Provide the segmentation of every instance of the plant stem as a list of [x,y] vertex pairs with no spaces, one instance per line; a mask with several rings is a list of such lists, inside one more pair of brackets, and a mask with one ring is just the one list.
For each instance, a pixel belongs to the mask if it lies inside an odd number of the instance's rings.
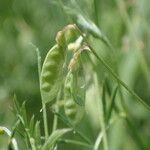
[[100,132],[98,136],[94,145],[94,150],[98,150],[99,148],[99,146],[102,140],[103,136],[102,132]]
[[[48,133],[48,127],[47,114],[45,102],[44,104],[42,100],[42,108],[43,112],[42,110],[43,114],[43,119],[44,125],[45,139],[47,139],[49,134]],[[38,65],[38,71],[39,79],[39,83],[40,85],[40,81],[41,69],[41,58],[40,53],[38,48],[36,48],[37,57]]]
[[99,4],[98,6],[99,2],[98,4],[99,0],[93,0],[94,9],[94,13],[95,19],[94,17],[95,21],[95,23],[99,28],[99,24],[98,13],[98,8]]
[[94,49],[90,46],[89,46],[91,50],[95,56],[104,66],[114,78],[116,80],[118,81],[116,82],[119,82],[132,96],[135,97],[138,102],[144,106],[150,111],[150,106],[146,103],[133,91],[121,80],[120,79],[108,65],[102,58],[98,56]]
[[125,116],[126,123],[128,127],[130,130],[130,135],[131,133],[134,138],[137,144],[140,148],[141,149],[146,149],[146,148],[143,142],[142,141],[140,136],[137,130],[136,129],[136,128],[132,122],[129,116],[132,116],[128,114],[130,113],[129,112],[127,106],[126,106],[124,98],[120,85],[117,87],[119,87],[119,91],[121,102],[123,108],[125,113],[126,113],[126,118]]
[[[57,129],[58,117],[55,113],[54,116],[53,123],[52,132],[53,132]],[[58,112],[59,111],[57,105],[56,108],[57,106],[56,111]]]
[[[59,112],[59,108],[58,104],[61,97],[61,92],[62,88],[61,87],[57,96],[55,106],[56,104],[55,108],[56,110],[54,111],[58,113]],[[54,115],[53,125],[52,132],[53,132],[57,129],[58,119],[58,117],[55,113]]]
[[74,140],[66,139],[60,139],[62,140],[58,140],[66,143],[68,143],[78,145],[86,147],[90,149],[93,149],[93,146],[89,144],[82,142]]
[[43,116],[44,125],[45,139],[47,139],[49,134],[48,133],[48,128],[47,115],[46,107],[45,103],[42,102]]
[[143,100],[132,90],[120,79],[117,75],[109,66],[102,58],[98,56],[98,55],[95,51],[92,46],[89,45],[88,41],[85,36],[86,35],[83,35],[82,31],[77,27],[76,27],[78,31],[79,31],[81,35],[84,39],[85,41],[88,45],[91,51],[98,60],[98,61],[102,63],[103,65],[114,78],[117,82],[125,88],[132,96],[136,98],[137,102],[138,102],[148,109],[150,112],[150,107],[147,103],[143,102],[145,101]]
[[98,103],[97,104],[100,116],[100,124],[103,136],[103,142],[104,150],[108,150],[108,143],[106,131],[106,127],[105,123],[104,114],[103,105],[102,101],[100,97],[101,97],[100,94],[99,83],[97,74],[94,75],[94,80],[96,88],[96,94],[99,96],[97,97]]

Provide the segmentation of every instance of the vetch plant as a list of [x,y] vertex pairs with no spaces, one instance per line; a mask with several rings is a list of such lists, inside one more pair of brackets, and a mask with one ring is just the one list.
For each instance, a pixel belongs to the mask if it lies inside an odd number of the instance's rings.
[[[41,95],[43,116],[44,130],[44,137],[41,133],[41,121],[35,120],[34,116],[29,120],[27,119],[26,108],[25,102],[20,106],[14,97],[14,108],[17,118],[17,120],[12,135],[6,128],[2,127],[0,128],[0,132],[2,135],[5,131],[11,138],[11,142],[14,150],[18,148],[16,140],[13,138],[17,130],[24,138],[27,149],[38,150],[55,150],[59,149],[59,143],[69,143],[82,146],[84,148],[96,150],[100,149],[102,140],[104,150],[110,149],[109,146],[108,136],[107,134],[108,130],[111,126],[116,120],[122,118],[126,120],[128,125],[134,128],[127,115],[128,111],[127,107],[124,104],[124,100],[122,94],[121,86],[125,88],[136,100],[146,108],[150,111],[150,106],[144,102],[141,98],[124,83],[104,60],[98,55],[94,49],[89,43],[87,35],[83,31],[86,31],[90,34],[102,40],[107,46],[111,47],[107,39],[108,38],[104,38],[96,25],[90,22],[84,20],[80,17],[79,19],[82,23],[83,32],[76,24],[70,24],[66,26],[60,31],[56,35],[55,44],[48,52],[41,68],[41,60],[40,55],[38,49],[36,49],[38,57],[38,64],[40,88]],[[97,113],[99,117],[98,120],[99,120],[100,132],[94,142],[77,128],[81,121],[84,117],[86,113],[86,90],[93,84],[95,89],[95,97],[92,102],[97,104],[98,109]],[[96,68],[96,64],[93,60],[93,55],[101,63],[114,78],[116,81],[116,85],[117,85],[111,93],[108,92],[107,84],[104,80],[102,90],[99,85],[101,85],[98,72],[95,68]],[[54,114],[53,126],[51,132],[50,124],[47,118],[49,114],[47,108],[51,107],[52,111]],[[91,66],[93,72],[91,72],[91,79],[89,83],[86,78],[86,71],[85,67],[87,64]],[[63,137],[66,133],[70,134],[73,133],[80,137],[81,141],[74,139],[67,139]],[[123,108],[125,115],[121,115],[121,111],[116,101],[117,95],[122,100],[121,104]],[[139,137],[136,133],[136,131],[133,132],[139,141],[141,147],[145,149],[145,145],[141,141]],[[59,128],[59,119],[63,121],[67,128]],[[115,112],[116,118],[113,116],[113,112]],[[106,99],[110,99],[110,102],[106,101]],[[19,126],[22,130],[18,130]],[[88,61],[83,61],[86,59]]]

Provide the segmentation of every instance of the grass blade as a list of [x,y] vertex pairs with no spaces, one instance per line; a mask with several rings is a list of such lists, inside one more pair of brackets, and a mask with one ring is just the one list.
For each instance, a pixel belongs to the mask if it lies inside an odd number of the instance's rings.
[[63,129],[55,130],[49,137],[46,141],[42,148],[42,150],[52,150],[52,149],[59,138],[60,138],[65,134],[68,132],[69,132],[73,129],[68,128],[67,129]]
[[[45,137],[48,138],[48,127],[47,116],[47,112],[45,103],[42,101],[43,118],[44,126]],[[40,83],[41,69],[41,57],[39,49],[34,45],[32,43],[32,45],[35,49],[37,56],[38,71],[39,81],[39,85]]]
[[29,126],[30,131],[31,135],[33,135],[35,122],[35,118],[34,115],[33,115],[30,121]]
[[16,114],[19,114],[20,112],[20,106],[18,102],[17,97],[18,96],[14,95],[13,102],[14,106],[13,104],[13,108]]
[[36,121],[34,132],[35,141],[37,146],[37,147],[41,146],[41,138],[40,125],[40,121]]

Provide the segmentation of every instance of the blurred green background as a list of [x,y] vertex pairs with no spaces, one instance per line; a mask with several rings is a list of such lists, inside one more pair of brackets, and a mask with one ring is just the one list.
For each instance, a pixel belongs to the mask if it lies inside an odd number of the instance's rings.
[[[150,0],[68,0],[5,0],[0,0],[0,125],[11,128],[14,122],[15,118],[12,112],[12,100],[15,93],[21,103],[26,100],[29,119],[34,112],[36,118],[40,120],[42,115],[40,112],[41,104],[38,79],[37,60],[35,49],[35,47],[39,48],[43,60],[48,50],[53,46],[56,33],[66,25],[74,22],[74,13],[79,13],[96,23],[108,38],[112,44],[115,50],[114,54],[103,44],[99,41],[91,37],[91,43],[104,58],[113,69],[117,71],[121,79],[127,83],[136,93],[150,105],[150,34]],[[150,116],[148,111],[147,111],[135,101],[125,92],[125,99],[134,123],[138,130],[143,141],[147,147],[150,147]],[[115,139],[110,141],[110,150],[133,150],[140,149],[137,144],[124,126],[124,121],[119,121],[111,128],[110,139]],[[90,122],[89,128],[84,129],[87,135],[93,139],[97,136],[98,129],[96,113],[94,109],[94,104],[89,100],[87,103],[87,110],[90,111],[86,121]],[[5,138],[0,137],[0,149],[5,144]],[[115,62],[116,66],[112,66],[111,62]],[[73,149],[73,147],[68,147],[65,149]],[[102,74],[105,69],[101,68]],[[80,127],[85,128],[84,124]],[[104,49],[102,51],[98,51],[100,49]],[[65,6],[65,9],[61,6]]]

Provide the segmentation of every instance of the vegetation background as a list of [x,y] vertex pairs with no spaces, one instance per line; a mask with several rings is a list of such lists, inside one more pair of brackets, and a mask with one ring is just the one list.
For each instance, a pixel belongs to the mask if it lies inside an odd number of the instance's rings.
[[[42,120],[41,103],[38,79],[37,59],[34,45],[39,48],[43,61],[48,50],[54,45],[56,33],[69,23],[76,23],[74,15],[79,14],[87,18],[95,23],[108,38],[114,48],[113,52],[104,44],[101,41],[91,37],[91,43],[97,51],[126,84],[136,92],[146,103],[150,105],[150,32],[150,0],[61,0],[0,0],[0,125],[5,126],[11,129],[15,121],[15,116],[12,112],[13,100],[14,92],[17,96],[20,104],[25,101],[29,119],[34,113],[37,120]],[[142,149],[140,144],[144,145],[144,149],[150,149],[150,113],[124,90],[124,98],[129,112],[128,115],[133,123],[133,127],[126,125],[124,119],[118,119],[110,129],[108,137],[110,150],[133,150]],[[97,120],[98,116],[94,99],[86,101],[88,115],[86,117],[80,125],[80,127],[85,134],[94,142],[99,132],[99,124]],[[117,84],[106,70],[103,65],[97,62],[101,82],[106,75],[109,78],[112,90]],[[62,144],[60,150],[67,149],[87,149],[81,147],[75,146],[71,144]],[[7,144],[7,136],[0,136],[0,149],[5,149]],[[52,125],[53,116],[49,109],[48,117],[50,126]],[[87,92],[89,99],[92,98],[92,89]],[[136,134],[133,133],[133,128],[136,130]],[[19,143],[24,143],[21,139]],[[60,128],[64,126],[60,124]],[[25,149],[22,145],[21,149]]]

